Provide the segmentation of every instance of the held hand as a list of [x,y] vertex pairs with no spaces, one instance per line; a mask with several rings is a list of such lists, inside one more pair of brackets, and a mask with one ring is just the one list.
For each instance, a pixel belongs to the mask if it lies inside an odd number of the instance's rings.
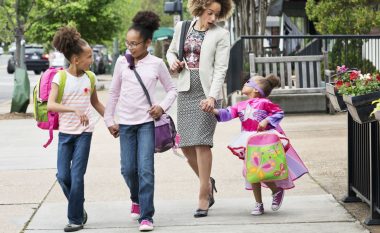
[[266,128],[268,124],[269,123],[267,119],[265,119],[261,121],[258,126],[257,131],[264,131]]
[[173,72],[179,72],[177,73],[181,72],[185,65],[185,63],[183,60],[182,62],[177,59],[170,67],[170,70]]
[[80,118],[80,122],[83,126],[87,126],[89,124],[89,120],[85,113],[83,113],[83,112],[79,110],[75,110],[75,114]]
[[164,111],[163,110],[161,106],[157,105],[153,105],[148,112],[149,112],[150,116],[154,119],[156,119],[160,118]]
[[208,98],[201,101],[200,104],[201,109],[205,112],[207,112],[212,113],[215,106],[215,99],[212,97],[208,97]]
[[115,138],[119,137],[119,125],[114,125],[109,127],[108,128],[108,129],[111,134]]

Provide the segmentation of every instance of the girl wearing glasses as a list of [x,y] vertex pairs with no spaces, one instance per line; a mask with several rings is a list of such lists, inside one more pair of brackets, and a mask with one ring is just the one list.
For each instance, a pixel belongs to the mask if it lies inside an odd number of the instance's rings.
[[[155,145],[154,132],[154,124],[153,120],[160,117],[164,111],[167,111],[176,99],[177,93],[175,85],[172,81],[168,70],[163,60],[148,53],[147,49],[151,44],[154,31],[158,29],[159,25],[159,18],[155,13],[148,11],[142,11],[137,13],[133,20],[133,24],[129,29],[126,36],[126,45],[134,60],[134,68],[140,76],[152,100],[153,106],[150,106],[143,90],[134,72],[130,67],[131,65],[124,56],[119,57],[116,63],[112,81],[109,93],[109,100],[106,106],[104,120],[110,132],[115,138],[120,136],[121,159],[121,172],[130,191],[131,204],[131,217],[139,221],[139,231],[149,231],[153,230],[153,216],[155,211],[153,203],[154,191],[154,149]],[[167,93],[164,99],[160,101],[154,99],[154,94],[157,81],[160,81]],[[118,123],[114,120],[116,107],[117,105]]]
[[[271,130],[275,130],[284,135],[284,133],[279,125],[284,116],[284,112],[278,105],[273,103],[267,98],[275,87],[279,87],[280,81],[277,76],[271,74],[265,77],[259,76],[254,76],[247,81],[242,89],[242,93],[248,97],[248,100],[240,102],[225,109],[214,109],[213,112],[216,116],[218,121],[224,122],[239,117],[242,131],[238,138],[228,146],[232,153],[244,161],[247,142],[248,137],[258,131]],[[307,169],[291,145],[286,153],[287,163],[289,171],[289,175],[288,179],[271,182],[255,183],[251,184],[246,181],[246,189],[253,191],[256,203],[251,213],[253,215],[260,215],[264,213],[264,206],[262,200],[261,185],[271,188],[273,198],[271,208],[273,211],[277,211],[281,206],[284,195],[284,189],[290,189],[294,187],[293,181],[297,179],[309,171]],[[242,173],[245,175],[245,168]]]

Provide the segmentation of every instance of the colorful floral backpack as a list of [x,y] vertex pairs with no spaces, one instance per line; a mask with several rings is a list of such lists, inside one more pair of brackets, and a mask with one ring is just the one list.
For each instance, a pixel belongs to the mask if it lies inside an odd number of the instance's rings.
[[[52,142],[53,138],[53,130],[57,130],[59,127],[58,113],[54,112],[47,111],[47,105],[49,94],[50,94],[52,81],[55,75],[59,72],[60,76],[60,81],[57,100],[57,103],[61,103],[66,82],[66,72],[61,68],[57,68],[51,67],[43,73],[34,89],[33,93],[34,111],[34,117],[37,122],[37,126],[42,129],[49,130],[49,140],[43,145],[45,148]],[[95,85],[95,76],[92,72],[86,71],[87,76],[90,78],[91,86],[91,94],[94,89]]]
[[[287,138],[280,136],[275,133],[263,132],[252,135],[248,138],[247,142],[247,146],[245,160],[246,178],[248,182],[252,183],[256,183],[264,181],[273,181],[287,179],[288,177],[288,169],[286,159],[286,151],[289,146],[289,141]],[[286,148],[284,148],[282,140],[286,141]]]

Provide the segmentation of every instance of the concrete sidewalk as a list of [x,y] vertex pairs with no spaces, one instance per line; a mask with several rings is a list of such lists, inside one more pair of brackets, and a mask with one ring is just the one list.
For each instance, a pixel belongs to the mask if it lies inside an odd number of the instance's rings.
[[[192,215],[197,206],[198,182],[185,160],[168,152],[155,155],[156,188],[155,193],[155,232],[279,232],[319,232],[334,233],[343,232],[348,233],[369,232],[357,221],[328,193],[310,175],[305,175],[296,182],[296,188],[287,191],[283,205],[277,213],[270,210],[271,197],[267,189],[263,191],[266,214],[256,217],[249,214],[255,202],[250,191],[244,191],[244,182],[241,176],[241,162],[229,153],[225,145],[239,133],[240,125],[238,119],[225,123],[218,124],[215,135],[214,158],[212,175],[215,179],[218,192],[215,196],[216,202],[209,212],[209,217],[196,219]],[[57,139],[45,150],[42,145],[48,137],[47,132],[36,129],[34,119],[0,121],[0,233],[26,232],[30,233],[45,232],[63,232],[63,227],[67,222],[66,215],[67,203],[55,178]],[[89,163],[85,181],[85,207],[89,215],[89,220],[82,232],[138,232],[138,224],[129,217],[130,202],[128,189],[120,173],[119,156],[119,142],[110,136],[102,120],[97,125],[93,138]],[[345,115],[289,115],[284,119],[282,126],[305,163],[310,169],[311,175],[316,174],[317,179],[340,179],[339,184],[346,183],[346,177],[332,177],[322,168],[333,155],[346,153],[345,138]],[[106,103],[107,91],[99,91],[101,102]],[[176,105],[169,111],[174,118]],[[337,142],[338,146],[330,147],[332,141]],[[162,89],[157,95],[163,96]],[[8,106],[0,106],[0,110],[4,109]]]

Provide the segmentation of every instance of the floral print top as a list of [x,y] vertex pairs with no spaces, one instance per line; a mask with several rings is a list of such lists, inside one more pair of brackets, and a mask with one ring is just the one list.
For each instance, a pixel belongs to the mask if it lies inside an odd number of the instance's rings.
[[194,27],[193,27],[186,39],[184,45],[184,56],[186,60],[187,64],[189,68],[199,68],[200,56],[201,50],[201,46],[207,31],[199,31],[194,29]]

